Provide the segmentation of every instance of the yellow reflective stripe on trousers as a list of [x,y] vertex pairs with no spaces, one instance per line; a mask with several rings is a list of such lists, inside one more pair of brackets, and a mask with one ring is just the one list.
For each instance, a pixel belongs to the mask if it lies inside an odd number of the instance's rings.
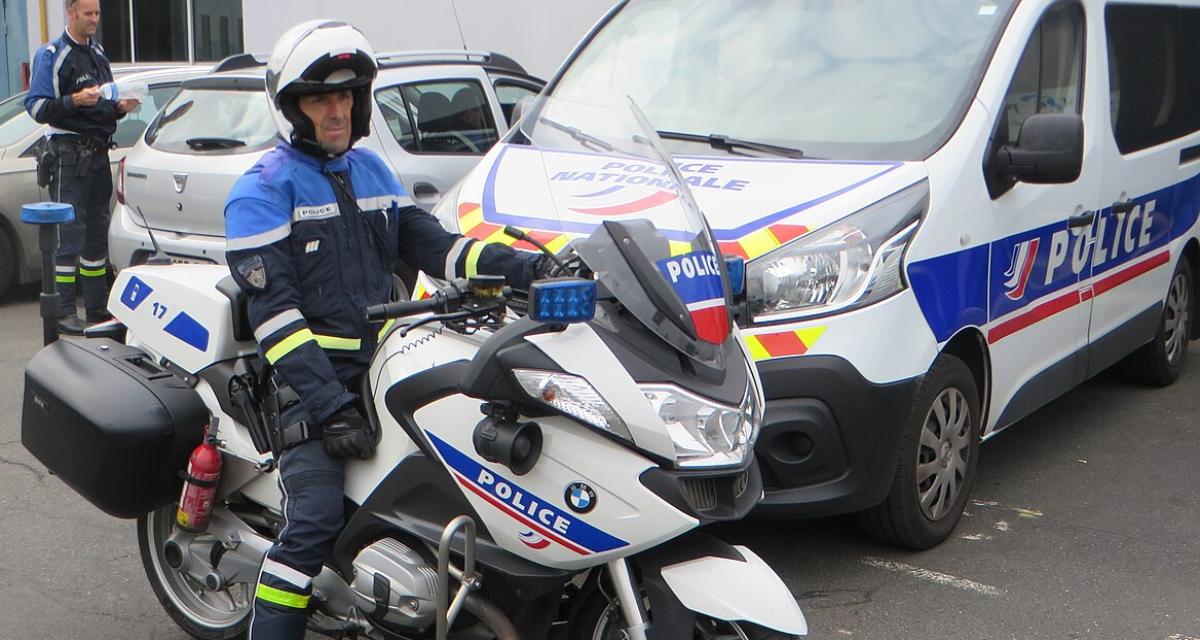
[[269,363],[273,365],[279,360],[303,344],[316,339],[310,329],[304,328],[288,336],[266,352],[265,356]]
[[73,284],[77,281],[75,275],[56,275],[56,283],[63,284]]
[[471,246],[468,252],[465,263],[465,269],[466,277],[470,278],[478,275],[478,262],[482,252],[487,243],[480,241],[475,241]]
[[294,333],[281,341],[266,352],[266,358],[270,364],[274,365],[281,359],[292,351],[309,341],[315,341],[323,349],[355,351],[361,349],[361,340],[356,338],[346,338],[313,334],[310,329],[305,328]]
[[382,340],[389,330],[393,327],[395,323],[395,319],[388,319],[385,323],[381,329],[378,334],[378,340]]
[[325,349],[355,351],[361,349],[361,340],[356,338],[345,338],[332,336],[318,335],[314,335],[318,345]]
[[97,269],[91,269],[80,267],[79,270],[79,274],[83,276],[90,277],[101,277],[105,276],[107,272],[106,268],[102,267]]
[[257,584],[256,597],[261,600],[286,607],[300,609],[306,609],[310,599],[310,595],[301,595],[292,593],[263,584]]

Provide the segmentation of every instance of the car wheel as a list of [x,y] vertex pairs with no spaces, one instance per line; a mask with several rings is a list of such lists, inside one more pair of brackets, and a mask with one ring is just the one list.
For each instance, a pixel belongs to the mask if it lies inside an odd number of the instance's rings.
[[1153,386],[1167,386],[1174,382],[1182,371],[1186,360],[1194,316],[1193,273],[1189,261],[1183,257],[1177,266],[1171,280],[1163,306],[1162,317],[1154,338],[1129,356],[1124,364],[1127,376],[1138,382]]
[[980,400],[972,372],[960,358],[944,354],[938,358],[920,384],[901,437],[898,461],[890,492],[883,503],[858,514],[860,524],[868,534],[888,544],[920,550],[936,546],[950,535],[961,516],[972,486],[977,467],[980,435]]
[[17,262],[16,253],[16,244],[3,227],[0,227],[0,299],[6,295],[16,279]]

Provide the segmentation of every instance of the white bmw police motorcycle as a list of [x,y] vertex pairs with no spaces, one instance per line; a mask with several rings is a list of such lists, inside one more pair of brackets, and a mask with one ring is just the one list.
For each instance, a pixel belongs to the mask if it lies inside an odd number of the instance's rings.
[[[503,638],[762,639],[806,635],[805,618],[782,580],[753,552],[694,531],[704,523],[741,518],[762,498],[762,485],[752,452],[764,404],[757,374],[729,315],[739,264],[724,262],[683,180],[636,106],[602,108],[547,100],[532,106],[506,148],[530,179],[521,184],[521,201],[537,205],[515,212],[508,233],[534,245],[558,246],[555,277],[535,283],[524,302],[492,277],[452,283],[424,297],[368,309],[385,334],[362,385],[380,440],[372,460],[346,462],[347,524],[326,567],[313,581],[309,628],[332,637],[425,638],[465,635]],[[223,266],[140,266],[120,272],[109,307],[128,334],[125,343],[106,337],[56,341],[34,357],[27,370],[22,442],[50,469],[98,507],[115,516],[136,518],[142,562],[158,599],[178,624],[197,639],[239,638],[247,630],[259,565],[281,523],[281,495],[262,422],[272,414],[262,397],[260,363],[239,292]],[[628,201],[600,216],[572,205],[583,195],[551,177],[597,155],[641,161],[659,177],[622,195]],[[176,525],[181,474],[210,421],[223,463],[210,523],[201,533]]]

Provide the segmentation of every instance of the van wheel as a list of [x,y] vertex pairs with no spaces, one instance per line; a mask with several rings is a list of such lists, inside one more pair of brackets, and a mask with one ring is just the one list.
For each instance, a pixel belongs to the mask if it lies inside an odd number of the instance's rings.
[[8,292],[10,287],[14,282],[16,278],[16,273],[17,263],[15,243],[4,228],[0,226],[0,298],[3,298]]
[[1193,274],[1189,261],[1184,257],[1176,267],[1163,306],[1162,318],[1154,338],[1129,356],[1124,363],[1125,375],[1138,382],[1153,386],[1167,386],[1174,382],[1182,372],[1186,360],[1193,319]]
[[971,371],[960,358],[944,354],[938,358],[920,384],[900,441],[899,458],[890,493],[883,503],[858,514],[859,523],[869,535],[889,544],[919,550],[928,549],[940,543],[950,535],[961,516],[972,486],[977,467],[980,435],[980,401]]

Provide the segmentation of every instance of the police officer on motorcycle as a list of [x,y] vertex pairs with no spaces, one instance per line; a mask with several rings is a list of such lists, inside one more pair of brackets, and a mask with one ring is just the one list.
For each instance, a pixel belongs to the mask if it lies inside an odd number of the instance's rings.
[[100,13],[99,0],[66,0],[67,24],[63,35],[36,51],[29,90],[23,104],[34,121],[50,125],[50,136],[39,151],[39,185],[49,186],[52,199],[73,205],[75,220],[62,226],[60,243],[55,254],[56,280],[62,316],[58,328],[65,333],[81,333],[85,325],[76,312],[76,290],[81,288],[88,324],[103,321],[110,317],[106,310],[108,282],[107,239],[110,213],[109,206],[113,186],[108,151],[118,120],[139,105],[137,100],[112,100],[101,96],[100,86],[113,81],[112,71],[102,47],[92,39],[98,28]]
[[372,48],[359,30],[340,22],[318,20],[298,25],[279,38],[272,52],[266,75],[267,95],[281,141],[238,181],[226,201],[227,259],[236,282],[248,295],[248,314],[261,350],[272,370],[280,416],[271,435],[284,491],[284,524],[261,566],[251,624],[252,640],[303,638],[312,584],[343,525],[343,459],[372,457],[377,442],[356,390],[380,337],[365,320],[365,307],[388,301],[393,287],[392,264],[399,258],[436,277],[448,279],[482,273],[504,275],[512,286],[526,288],[540,270],[541,256],[448,233],[429,214],[415,206],[386,164],[375,153],[352,146],[368,133],[373,98],[371,88],[377,69]]

